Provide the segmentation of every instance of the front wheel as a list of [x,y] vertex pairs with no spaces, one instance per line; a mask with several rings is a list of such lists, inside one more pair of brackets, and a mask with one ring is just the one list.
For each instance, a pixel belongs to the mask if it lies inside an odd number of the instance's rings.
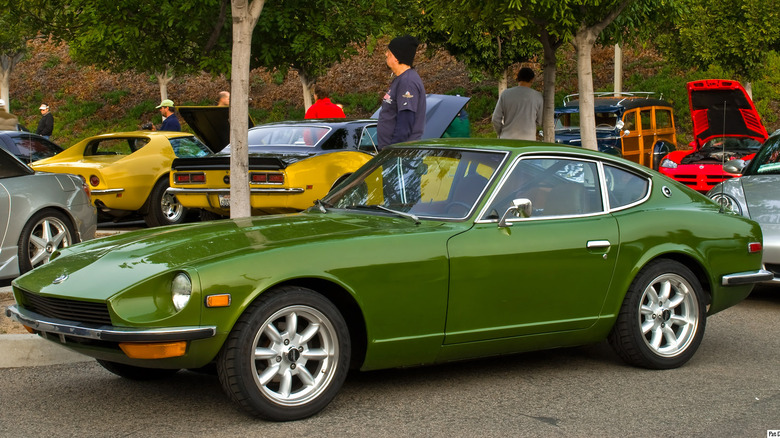
[[155,184],[147,201],[147,208],[144,220],[149,227],[152,227],[178,224],[184,222],[187,210],[178,200],[174,194],[168,192],[169,182],[167,179],[163,178]]
[[652,263],[642,269],[632,283],[626,295],[616,322],[609,335],[609,342],[618,355],[629,364],[652,369],[667,369],[679,367],[688,361],[695,353],[702,340],[706,323],[705,296],[699,280],[689,269],[680,263],[670,260],[661,260]]
[[311,290],[299,287],[281,287],[261,295],[245,312],[235,325],[221,351],[217,363],[218,374],[223,387],[231,399],[253,415],[272,421],[289,421],[308,417],[320,411],[333,399],[345,380],[351,355],[351,344],[345,319],[331,301]]

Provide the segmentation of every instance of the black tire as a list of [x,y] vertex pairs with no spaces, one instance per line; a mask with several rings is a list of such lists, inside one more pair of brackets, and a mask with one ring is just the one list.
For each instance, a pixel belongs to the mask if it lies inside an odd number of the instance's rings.
[[706,324],[705,296],[700,282],[690,269],[680,263],[670,260],[659,260],[649,264],[641,270],[632,283],[625,297],[616,322],[608,337],[611,346],[622,359],[632,365],[652,369],[667,369],[676,368],[686,363],[694,354],[702,341]]
[[171,376],[179,371],[178,369],[163,369],[138,367],[120,363],[98,359],[96,359],[99,364],[111,373],[127,379],[141,381],[162,379]]
[[[348,328],[339,310],[327,299],[311,290],[299,287],[281,287],[263,294],[247,309],[234,326],[218,358],[217,367],[220,382],[230,398],[251,414],[271,421],[287,421],[305,418],[318,413],[334,398],[345,380],[350,362],[351,346]],[[288,332],[288,324],[292,325],[292,333]]]
[[24,273],[49,261],[52,253],[57,250],[78,242],[79,238],[69,217],[59,211],[51,209],[44,209],[34,214],[23,227],[18,243],[18,256],[20,273]]
[[169,186],[169,182],[165,177],[156,183],[147,200],[146,211],[144,216],[144,220],[149,227],[172,225],[183,223],[187,215],[187,209],[181,205],[175,195],[167,192]]

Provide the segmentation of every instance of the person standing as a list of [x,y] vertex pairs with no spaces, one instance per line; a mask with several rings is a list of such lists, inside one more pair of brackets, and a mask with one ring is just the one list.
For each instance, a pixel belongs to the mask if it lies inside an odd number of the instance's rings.
[[4,100],[0,98],[0,131],[5,130],[13,131],[18,130],[18,118],[7,111]]
[[38,126],[36,130],[36,134],[40,135],[46,138],[46,139],[50,139],[53,132],[54,122],[53,116],[48,105],[44,103],[38,108],[41,112],[42,116],[39,122]]
[[395,76],[382,100],[380,113],[378,117],[377,132],[378,137],[377,146],[378,151],[391,144],[407,141],[419,140],[424,132],[426,113],[426,93],[422,80],[413,66],[414,59],[418,45],[418,40],[410,35],[406,35],[392,39],[386,52],[386,63]]
[[229,106],[230,102],[230,92],[226,91],[221,91],[218,93],[218,97],[217,106]]
[[315,103],[311,105],[305,114],[305,119],[345,118],[345,114],[342,108],[331,101],[329,97],[329,90],[318,84],[314,86],[313,92],[315,99]]
[[160,110],[163,120],[162,124],[158,130],[161,131],[181,131],[180,123],[177,118],[174,111],[174,102],[169,99],[164,99],[156,108]]
[[517,76],[518,86],[507,89],[500,95],[492,116],[492,123],[499,138],[530,140],[537,140],[537,126],[542,126],[543,102],[543,95],[530,87],[536,75],[531,68],[524,67],[519,70]]

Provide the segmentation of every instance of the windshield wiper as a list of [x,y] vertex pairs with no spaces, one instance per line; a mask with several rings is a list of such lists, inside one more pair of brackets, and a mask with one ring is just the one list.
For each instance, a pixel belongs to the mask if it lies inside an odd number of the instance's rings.
[[332,205],[324,202],[320,199],[318,199],[314,200],[315,204],[319,209],[322,213],[327,213],[327,211],[326,207],[332,207]]
[[358,209],[375,210],[379,210],[390,213],[396,215],[400,217],[407,218],[413,220],[418,226],[420,223],[419,218],[413,214],[399,211],[388,208],[381,205],[366,205],[363,204],[359,205],[353,205],[346,207],[349,209]]

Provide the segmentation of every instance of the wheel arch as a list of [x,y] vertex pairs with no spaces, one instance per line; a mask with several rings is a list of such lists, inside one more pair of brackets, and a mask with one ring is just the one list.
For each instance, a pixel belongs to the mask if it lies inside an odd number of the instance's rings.
[[154,182],[150,187],[145,199],[141,207],[138,211],[141,214],[147,214],[149,211],[150,202],[152,194],[157,184],[162,180],[166,180],[170,185],[170,170],[157,177]]
[[73,243],[78,243],[82,241],[82,237],[79,229],[77,225],[78,223],[76,219],[72,213],[67,208],[60,205],[54,204],[49,205],[45,205],[34,211],[33,211],[27,216],[22,224],[22,229],[31,219],[31,218],[42,211],[51,210],[58,212],[64,215],[68,220],[74,234],[75,239]]
[[706,298],[705,306],[708,308],[712,300],[712,289],[710,279],[703,265],[692,256],[682,253],[663,253],[649,260],[642,268],[656,261],[665,259],[675,261],[683,265],[692,271],[699,281]]
[[297,286],[307,288],[322,295],[332,302],[342,314],[348,326],[352,348],[352,353],[350,369],[358,369],[364,361],[367,350],[367,330],[364,315],[354,296],[340,285],[324,279],[312,278],[296,278],[274,285],[272,289],[281,286]]

